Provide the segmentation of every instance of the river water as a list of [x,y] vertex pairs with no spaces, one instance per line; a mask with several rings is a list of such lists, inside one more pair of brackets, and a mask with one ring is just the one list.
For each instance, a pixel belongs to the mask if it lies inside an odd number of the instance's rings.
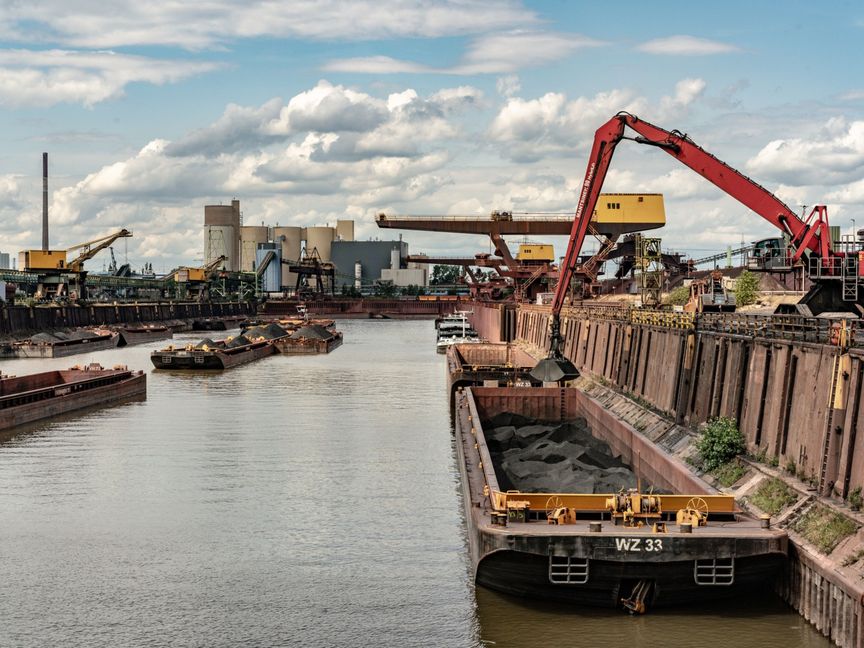
[[[653,646],[718,644],[724,646],[828,646],[827,642],[778,599],[634,617],[611,612],[529,604],[473,587],[469,574],[458,477],[451,441],[444,360],[434,352],[434,328],[430,321],[344,321],[345,344],[328,356],[269,358],[222,373],[194,375],[150,371],[149,352],[163,343],[61,359],[3,361],[1,370],[18,375],[90,361],[148,369],[148,400],[88,412],[37,425],[0,439],[0,647],[97,646],[442,646]],[[200,334],[182,334],[174,343],[200,339]]]

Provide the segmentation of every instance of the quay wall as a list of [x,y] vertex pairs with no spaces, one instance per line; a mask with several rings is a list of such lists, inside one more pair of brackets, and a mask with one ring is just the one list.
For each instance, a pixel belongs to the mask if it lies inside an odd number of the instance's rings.
[[[746,438],[748,452],[791,470],[817,488],[821,494],[847,498],[853,489],[864,486],[864,418],[860,415],[864,396],[864,349],[837,344],[830,323],[813,323],[813,328],[793,329],[788,320],[731,315],[700,321],[689,314],[639,312],[617,309],[570,308],[562,312],[563,352],[581,372],[609,385],[682,424],[696,427],[717,416],[733,418]],[[540,356],[548,349],[550,308],[523,304],[517,311],[516,341],[527,344]]]
[[[609,306],[565,307],[561,317],[564,353],[586,377],[625,396],[638,405],[686,428],[695,428],[716,416],[734,418],[745,437],[748,453],[795,476],[811,488],[810,497],[841,505],[854,489],[864,487],[864,333],[852,323],[793,317],[653,312]],[[862,546],[864,531],[860,531],[828,557],[792,532],[786,571],[777,588],[780,595],[816,628],[840,647],[864,648],[864,584],[843,574],[851,570],[840,557]],[[516,327],[513,340],[539,358],[548,353],[551,308],[534,304],[515,307]],[[489,341],[508,341],[493,315],[475,315],[475,328]],[[490,308],[481,304],[474,307],[482,313]]]
[[0,335],[13,336],[33,332],[83,326],[153,322],[182,319],[193,319],[239,315],[247,316],[255,313],[254,305],[243,302],[207,302],[203,303],[165,302],[151,303],[96,304],[84,306],[71,305],[59,306],[15,306],[0,308]]

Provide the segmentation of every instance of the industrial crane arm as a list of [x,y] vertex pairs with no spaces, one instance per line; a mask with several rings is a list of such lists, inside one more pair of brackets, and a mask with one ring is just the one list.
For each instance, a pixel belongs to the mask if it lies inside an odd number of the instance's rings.
[[122,229],[105,237],[77,245],[67,248],[67,252],[80,249],[83,251],[74,259],[67,263],[68,268],[76,272],[81,272],[84,262],[90,259],[102,250],[110,246],[119,238],[132,236],[132,232]]
[[[798,217],[791,209],[768,190],[698,146],[685,134],[660,128],[622,111],[597,130],[587,168],[558,285],[553,302],[553,314],[559,313],[574,272],[582,245],[616,146],[623,139],[632,139],[638,143],[656,146],[711,182],[789,236],[796,251],[791,260],[797,261],[807,249],[820,257],[825,267],[829,267],[834,254],[831,250],[826,210],[824,206],[815,207],[806,221]],[[625,138],[626,126],[639,133],[635,138]]]

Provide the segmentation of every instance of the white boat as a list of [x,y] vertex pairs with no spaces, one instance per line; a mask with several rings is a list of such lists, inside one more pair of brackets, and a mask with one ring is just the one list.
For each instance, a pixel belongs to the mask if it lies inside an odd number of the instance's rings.
[[468,323],[467,316],[469,313],[458,311],[439,321],[437,325],[437,336],[436,349],[438,353],[442,354],[446,353],[447,349],[454,344],[470,344],[482,342],[478,334]]

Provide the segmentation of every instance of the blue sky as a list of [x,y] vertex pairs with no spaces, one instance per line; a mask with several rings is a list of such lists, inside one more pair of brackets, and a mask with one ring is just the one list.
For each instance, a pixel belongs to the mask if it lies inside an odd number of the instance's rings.
[[[14,251],[39,244],[41,151],[50,152],[52,245],[66,246],[124,226],[136,232],[124,252],[132,263],[167,268],[201,258],[203,205],[240,198],[246,223],[314,225],[354,217],[359,237],[382,236],[373,223],[374,213],[486,213],[494,209],[573,211],[594,129],[623,108],[666,128],[683,130],[708,150],[769,188],[793,207],[827,202],[832,222],[848,228],[855,217],[864,226],[864,81],[858,69],[864,58],[864,11],[858,3],[649,3],[505,2],[493,0],[245,3],[214,0],[204,8],[192,3],[115,1],[110,6],[91,0],[46,0],[0,7],[0,189],[0,251]],[[661,231],[666,246],[699,256],[773,233],[769,225],[660,152],[639,150],[623,143],[617,154],[605,188],[618,191],[662,191],[666,196],[668,226]],[[413,252],[465,254],[487,248],[482,238],[405,233]]]

